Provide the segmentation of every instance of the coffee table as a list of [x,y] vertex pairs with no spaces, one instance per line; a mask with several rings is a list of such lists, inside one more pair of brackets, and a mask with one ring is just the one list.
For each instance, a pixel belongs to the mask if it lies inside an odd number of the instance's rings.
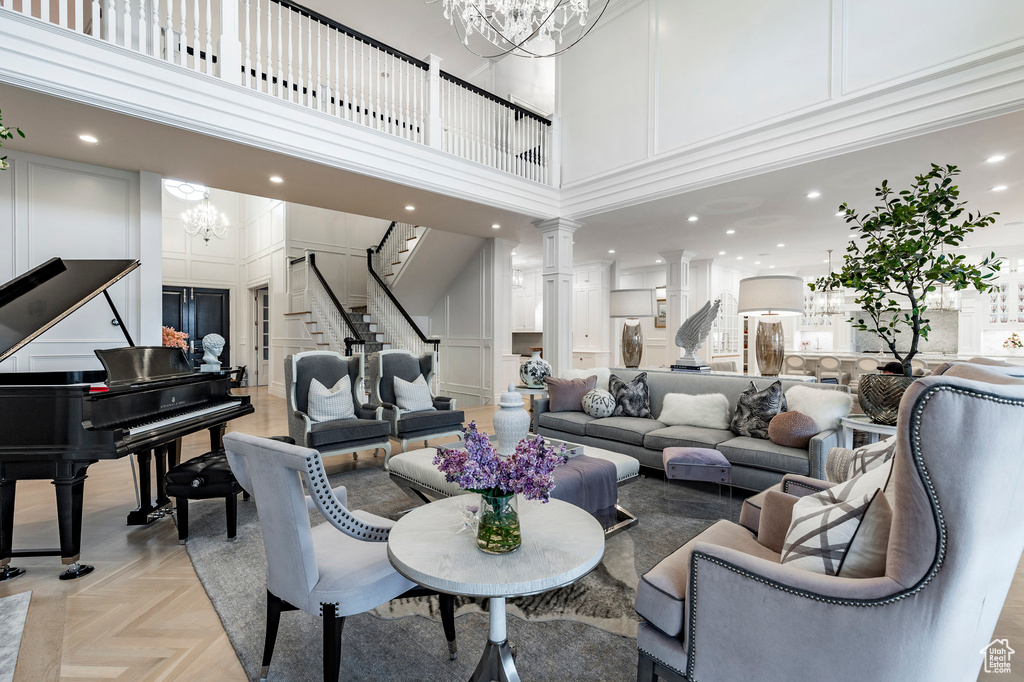
[[388,556],[397,571],[410,580],[428,588],[449,594],[489,598],[489,637],[483,653],[470,682],[520,682],[507,636],[506,598],[536,594],[571,584],[593,570],[604,556],[604,533],[600,524],[587,512],[573,505],[554,499],[545,504],[520,499],[519,511],[523,545],[512,553],[501,555],[486,554],[477,548],[475,531],[464,529],[463,510],[470,501],[464,495],[440,500],[412,510],[398,521],[389,533]]
[[880,435],[889,436],[896,434],[897,427],[875,423],[867,415],[852,415],[840,419],[843,445],[846,449],[853,449],[854,431],[863,431],[869,434],[868,439],[869,443],[877,442]]

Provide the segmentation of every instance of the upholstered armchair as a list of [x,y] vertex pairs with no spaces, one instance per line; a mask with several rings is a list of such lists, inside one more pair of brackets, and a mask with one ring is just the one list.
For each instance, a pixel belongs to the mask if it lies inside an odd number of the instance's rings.
[[967,364],[951,366],[944,374],[919,379],[906,390],[900,408],[891,475],[885,493],[893,509],[883,577],[858,579],[822,575],[780,563],[781,543],[790,522],[793,499],[830,484],[792,477],[785,494],[768,495],[759,514],[757,533],[726,521],[718,522],[657,565],[640,580],[635,607],[643,619],[638,632],[639,680],[733,681],[751,679],[784,680],[927,680],[937,682],[976,679],[1016,568],[1024,545],[1024,457],[1024,381]]
[[[364,403],[364,360],[362,354],[349,357],[331,351],[312,351],[291,355],[285,358],[285,384],[289,434],[296,444],[318,450],[322,454],[354,453],[361,450],[384,449],[386,460],[390,455],[390,425],[384,421],[380,410]],[[313,421],[309,415],[309,388],[314,377],[327,388],[331,388],[345,375],[349,376],[355,414],[353,418],[329,421]]]
[[[282,610],[298,610],[323,619],[323,664],[325,681],[337,682],[340,671],[342,631],[346,617],[371,610],[395,598],[437,594],[419,587],[396,572],[387,556],[387,539],[394,522],[364,511],[348,509],[344,487],[333,492],[328,485],[320,454],[312,449],[234,432],[223,437],[227,459],[237,478],[251,486],[266,551],[267,567],[267,622],[260,680],[266,680],[272,659]],[[450,657],[455,659],[454,596],[440,595],[441,617]],[[326,520],[317,526],[310,526],[309,502]],[[310,494],[304,496],[303,483]]]
[[[390,423],[391,436],[401,442],[401,452],[405,451],[410,442],[423,440],[425,448],[429,439],[451,436],[462,438],[463,412],[456,410],[456,399],[434,395],[431,387],[435,371],[435,355],[432,351],[419,356],[404,350],[383,350],[371,355],[369,360],[370,394],[372,403],[382,410],[383,418]],[[395,377],[411,383],[422,377],[430,393],[430,406],[414,412],[401,408],[395,389]]]

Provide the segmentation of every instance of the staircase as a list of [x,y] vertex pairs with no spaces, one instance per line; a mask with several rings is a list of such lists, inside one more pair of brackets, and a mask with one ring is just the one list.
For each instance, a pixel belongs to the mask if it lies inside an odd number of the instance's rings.
[[367,314],[367,306],[358,306],[350,308],[349,312],[353,322],[354,331],[364,340],[363,347],[363,352],[369,354],[391,348],[392,344],[384,341],[384,335],[377,330],[378,325],[372,321],[371,315]]

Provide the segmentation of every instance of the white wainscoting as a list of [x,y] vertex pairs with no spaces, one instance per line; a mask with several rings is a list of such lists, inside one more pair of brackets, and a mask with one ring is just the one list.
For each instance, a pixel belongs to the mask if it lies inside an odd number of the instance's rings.
[[[142,267],[108,289],[110,294],[136,344],[158,343],[159,329],[141,328],[142,309],[160,309],[160,288],[142,285],[152,268],[159,272],[159,256],[142,252],[139,174],[6,150],[11,168],[0,175],[0,281],[7,281],[53,257],[88,259],[141,259]],[[0,371],[16,371],[101,368],[93,350],[128,345],[120,329],[112,324],[113,316],[102,295],[87,304],[0,365]],[[159,198],[147,197],[146,207],[159,206]],[[152,239],[153,251],[159,245]]]

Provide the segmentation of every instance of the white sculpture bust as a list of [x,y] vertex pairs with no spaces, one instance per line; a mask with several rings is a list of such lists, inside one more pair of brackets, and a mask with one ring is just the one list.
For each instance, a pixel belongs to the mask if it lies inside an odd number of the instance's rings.
[[203,360],[202,371],[215,371],[219,370],[221,366],[219,357],[222,352],[226,342],[224,338],[220,335],[215,333],[204,335],[202,342],[204,353]]

